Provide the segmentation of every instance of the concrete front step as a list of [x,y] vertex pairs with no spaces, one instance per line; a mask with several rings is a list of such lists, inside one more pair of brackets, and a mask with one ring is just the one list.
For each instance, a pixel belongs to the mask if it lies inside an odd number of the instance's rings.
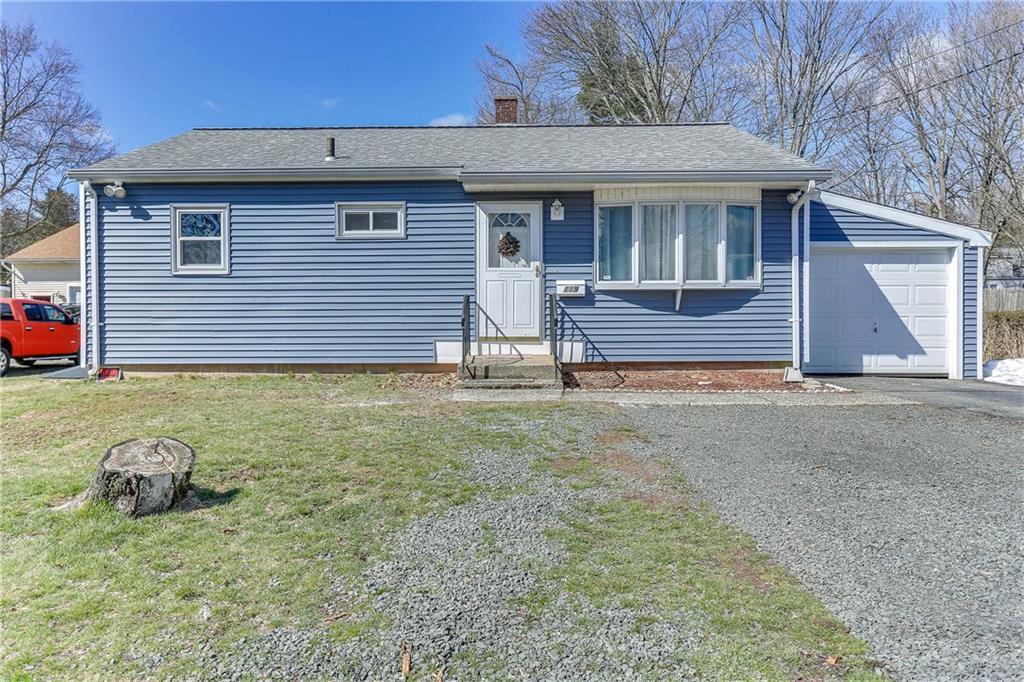
[[484,355],[472,357],[466,367],[463,378],[469,380],[526,380],[560,383],[560,379],[554,359],[551,355],[526,355],[522,356],[502,355]]
[[561,381],[528,379],[465,379],[460,381],[456,384],[456,388],[461,389],[546,389],[550,390],[555,389],[561,390],[562,386]]

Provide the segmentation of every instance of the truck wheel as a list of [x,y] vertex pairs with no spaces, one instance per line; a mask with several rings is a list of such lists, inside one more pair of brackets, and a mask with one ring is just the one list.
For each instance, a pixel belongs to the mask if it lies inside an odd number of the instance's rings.
[[22,366],[26,367],[30,367],[34,365],[36,361],[32,360],[23,359],[21,360],[17,360],[16,362]]
[[9,350],[4,346],[0,346],[0,377],[6,376],[10,367],[11,359]]

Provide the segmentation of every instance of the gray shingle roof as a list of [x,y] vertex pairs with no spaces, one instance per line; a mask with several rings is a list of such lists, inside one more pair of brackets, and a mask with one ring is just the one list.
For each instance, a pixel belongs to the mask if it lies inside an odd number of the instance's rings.
[[[91,177],[112,172],[263,171],[308,171],[374,169],[451,169],[463,173],[561,174],[598,173],[781,173],[793,175],[821,176],[829,171],[725,123],[702,124],[614,126],[367,127],[336,128],[261,128],[197,129],[75,171],[72,177]],[[336,161],[325,161],[326,137],[336,137]]]

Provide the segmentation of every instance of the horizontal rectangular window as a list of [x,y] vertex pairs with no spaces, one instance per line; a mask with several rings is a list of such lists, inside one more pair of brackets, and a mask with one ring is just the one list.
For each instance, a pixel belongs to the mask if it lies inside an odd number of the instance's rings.
[[336,203],[336,237],[344,239],[395,238],[405,238],[405,204],[400,202],[392,203]]
[[226,274],[229,270],[229,240],[228,209],[226,205],[207,206],[187,205],[171,206],[172,230],[172,272],[176,274]]
[[603,282],[631,282],[633,278],[633,208],[630,204],[623,206],[602,206],[598,208],[598,259],[599,279]]
[[675,288],[759,287],[761,279],[759,204],[709,201],[637,202],[596,206],[595,238],[597,242],[596,287],[613,289],[632,288],[662,289]]

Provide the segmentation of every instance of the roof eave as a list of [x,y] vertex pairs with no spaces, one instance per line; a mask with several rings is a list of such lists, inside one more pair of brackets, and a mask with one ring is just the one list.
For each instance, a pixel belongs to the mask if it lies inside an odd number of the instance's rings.
[[226,182],[251,181],[266,182],[410,180],[456,180],[462,168],[456,167],[347,168],[273,169],[98,169],[86,167],[69,171],[68,176],[74,180],[96,182],[138,182],[161,183],[188,182]]
[[467,187],[471,185],[531,185],[539,183],[554,184],[582,184],[597,185],[693,183],[764,182],[786,181],[803,182],[808,180],[825,181],[833,175],[829,169],[803,170],[749,171],[659,171],[599,172],[464,172],[460,174],[460,179]]

